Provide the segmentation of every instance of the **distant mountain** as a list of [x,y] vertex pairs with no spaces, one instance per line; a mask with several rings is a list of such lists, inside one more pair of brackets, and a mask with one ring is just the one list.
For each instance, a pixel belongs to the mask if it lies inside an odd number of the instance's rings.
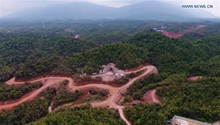
[[105,18],[110,19],[130,19],[153,20],[161,20],[168,21],[166,20],[176,21],[180,21],[198,18],[215,18],[215,16],[210,13],[203,10],[191,10],[183,9],[180,7],[175,6],[164,2],[158,1],[145,1],[147,2],[143,2],[127,6],[125,6],[118,8],[104,6],[91,3],[83,2],[77,2],[68,4],[60,5],[56,5],[42,8],[27,10],[16,12],[2,18],[8,19],[11,18],[15,19],[30,20],[43,19],[47,20],[60,19],[101,19]]

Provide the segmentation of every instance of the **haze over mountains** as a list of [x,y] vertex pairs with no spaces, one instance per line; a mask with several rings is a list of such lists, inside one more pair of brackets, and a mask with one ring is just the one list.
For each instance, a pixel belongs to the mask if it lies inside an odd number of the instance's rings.
[[181,6],[175,6],[164,2],[158,1],[145,1],[147,2],[142,2],[140,3],[127,6],[125,6],[118,8],[111,7],[94,4],[93,3],[81,2],[70,3],[70,4],[57,5],[41,8],[25,10],[13,13],[7,16],[3,17],[3,19],[10,19],[29,20],[33,20],[42,19],[46,20],[63,19],[77,19],[75,20],[82,19],[130,19],[153,20],[161,20],[165,21],[169,20],[176,21],[186,20],[198,18],[215,18],[215,16],[208,12],[200,9],[182,9]]

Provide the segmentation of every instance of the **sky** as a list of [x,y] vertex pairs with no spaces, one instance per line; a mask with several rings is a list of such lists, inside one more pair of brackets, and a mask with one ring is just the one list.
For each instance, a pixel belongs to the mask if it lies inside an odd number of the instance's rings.
[[[14,12],[27,9],[34,8],[44,7],[54,5],[64,4],[72,2],[79,2],[83,1],[87,2],[94,3],[101,5],[109,6],[114,7],[118,7],[125,6],[133,4],[140,2],[147,1],[145,0],[0,0],[0,17],[2,17]],[[214,15],[220,18],[220,0],[159,0],[162,1],[167,2],[171,4],[173,4],[182,8],[182,5],[211,5],[214,7],[212,8],[205,8],[204,10],[211,12]]]

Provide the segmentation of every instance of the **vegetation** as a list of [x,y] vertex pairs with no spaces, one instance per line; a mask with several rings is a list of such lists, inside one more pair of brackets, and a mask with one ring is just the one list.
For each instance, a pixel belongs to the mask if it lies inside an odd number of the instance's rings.
[[98,76],[94,77],[96,78],[92,78],[92,76],[87,75],[83,76],[75,75],[74,78],[74,82],[78,83],[87,82],[102,82],[102,77]]
[[[101,65],[111,62],[117,63],[117,67],[122,69],[134,67],[145,62],[149,62],[157,66],[161,72],[165,72],[174,73],[186,71],[192,62],[196,62],[205,61],[210,58],[219,54],[218,50],[219,40],[218,34],[209,37],[194,41],[184,41],[169,38],[164,36],[161,34],[153,32],[153,30],[148,30],[141,33],[138,33],[128,40],[124,40],[123,44],[115,44],[107,45],[94,49],[88,50],[95,47],[94,44],[77,39],[73,39],[71,35],[74,35],[76,31],[69,30],[64,32],[59,31],[58,33],[53,29],[55,31],[42,36],[42,33],[30,32],[20,32],[24,34],[22,35],[15,30],[13,34],[2,32],[1,41],[5,41],[0,44],[0,49],[3,50],[0,57],[0,70],[1,80],[4,81],[8,79],[14,75],[18,78],[28,78],[36,76],[46,72],[50,74],[51,73],[72,74],[77,72],[80,73],[83,71],[89,73],[98,72]],[[112,25],[114,30],[121,22],[116,22],[119,24]],[[133,34],[140,30],[140,29],[133,31],[129,31],[129,33]],[[96,28],[89,22],[85,24],[92,26],[89,28]],[[106,28],[104,32],[108,33],[112,30]],[[140,26],[143,25],[147,26],[148,24],[139,22]],[[135,23],[131,21],[130,23],[126,24],[128,26]],[[205,23],[209,28],[216,24],[209,25]],[[158,21],[156,26],[162,25]],[[190,26],[197,25],[192,23]],[[169,25],[165,23],[165,27]],[[60,33],[60,37],[56,35]],[[210,32],[213,32],[211,27]],[[80,32],[85,31],[81,29]],[[99,32],[100,28],[96,30]],[[148,28],[152,25],[151,23]],[[79,28],[80,23],[77,28]]]
[[77,100],[82,94],[83,96],[83,92],[79,91],[80,90],[75,90],[74,94],[73,92],[69,92],[66,88],[69,82],[69,81],[66,80],[62,82],[59,88],[56,92],[55,96],[53,97],[55,98],[54,101],[54,105],[57,106],[61,105],[65,103]]
[[44,99],[42,99],[38,98],[32,101],[26,102],[19,105],[13,108],[14,109],[8,112],[4,112],[0,113],[0,124],[5,125],[20,125],[27,124],[27,123],[35,121],[47,115],[48,111],[48,106],[50,105],[52,98],[52,96],[54,91],[50,91],[54,89],[49,88],[44,92],[40,94],[43,95],[47,95],[43,97],[48,97]]
[[[156,104],[152,105],[148,104],[137,105],[133,107],[129,107],[125,109],[126,117],[130,119],[135,125],[149,124],[153,123],[156,125],[166,124],[166,120],[171,119],[175,115],[177,115],[202,121],[212,123],[218,121],[220,116],[219,108],[218,103],[219,105],[220,95],[219,97],[220,91],[218,87],[220,82],[220,79],[217,77],[206,77],[194,82],[187,82],[184,75],[177,75],[171,76],[165,79],[160,82],[155,82],[161,80],[161,76],[155,76],[150,77],[152,83],[144,83],[148,81],[146,80],[142,84],[143,88],[137,89],[137,91],[147,91],[152,88],[150,86],[157,89],[157,94],[162,101],[162,105]],[[153,119],[156,117],[158,119]]]
[[[147,60],[148,55],[147,51],[141,48],[137,47],[127,44],[112,44],[110,45],[105,45],[101,47],[91,50],[78,54],[73,54],[69,59],[70,68],[73,70],[76,69],[80,70],[79,72],[83,72],[90,73],[98,72],[102,65],[107,64],[110,62],[113,62],[121,69],[129,68],[137,66],[146,62]],[[79,68],[82,67],[81,71]]]
[[90,49],[96,46],[90,42],[83,41],[66,36],[59,36],[55,34],[28,33],[5,33],[0,32],[0,59],[0,81],[5,81],[12,77],[15,73],[17,78],[25,78],[34,77],[42,73],[47,72],[61,70],[61,71],[66,70],[66,67],[62,65],[58,66],[58,64],[62,62],[63,58],[73,53],[80,52]]
[[[35,22],[36,24],[25,22],[25,25],[18,22],[4,24],[0,30],[0,81],[3,82],[14,76],[18,78],[30,78],[45,74],[49,75],[53,73],[69,74],[78,73],[96,73],[100,70],[102,65],[111,62],[115,63],[119,69],[123,69],[132,68],[144,63],[148,62],[156,66],[159,70],[159,74],[153,74],[146,78],[136,82],[130,86],[125,94],[125,102],[133,101],[132,99],[140,100],[144,93],[153,89],[157,89],[157,94],[161,100],[162,104],[143,104],[125,108],[126,117],[135,125],[152,124],[166,124],[166,120],[171,119],[174,115],[178,115],[208,122],[214,122],[220,119],[219,105],[220,93],[219,89],[220,77],[220,46],[219,23],[202,22],[207,26],[194,32],[195,33],[185,35],[179,39],[174,39],[166,37],[161,34],[149,29],[151,28],[165,26],[167,31],[183,32],[185,28],[194,27],[199,23],[181,23],[177,24],[168,22],[124,21],[115,21],[103,20],[103,27],[98,26],[99,21],[84,21],[80,22],[74,21],[69,21],[45,22],[45,29],[37,28],[43,23]],[[0,124],[25,124],[36,120],[42,117],[47,116],[32,124],[125,124],[119,117],[118,113],[108,110],[100,108],[93,108],[86,106],[70,109],[61,109],[46,116],[47,109],[53,99],[57,105],[76,100],[82,93],[79,90],[74,93],[68,92],[64,87],[69,83],[65,81],[57,92],[55,88],[49,88],[40,95],[45,99],[37,99],[18,106],[9,112],[4,112],[0,114]],[[0,86],[0,94],[1,101],[20,98],[23,95],[42,85],[28,85],[7,87],[3,85]],[[130,79],[141,74],[138,73],[132,73],[113,82],[119,84],[124,84]],[[100,98],[96,94],[106,96],[107,91],[99,91],[89,90],[91,94],[94,94],[94,98]],[[203,76],[201,80],[191,82],[187,81],[187,78],[194,75]],[[90,77],[82,77],[75,81],[94,80]],[[79,39],[71,38],[77,34],[81,35]],[[121,41],[121,43],[113,43]]]
[[118,79],[114,79],[112,82],[115,84],[124,84],[128,82],[129,81],[129,77],[128,76],[124,76]]
[[220,23],[216,23],[214,24],[210,24],[206,25],[206,27],[199,29],[193,32],[184,34],[183,36],[178,39],[185,40],[191,40],[189,41],[199,39],[212,35],[216,34],[220,32]]
[[132,78],[136,77],[140,75],[145,71],[147,70],[144,70],[146,69],[135,72],[130,73],[126,75],[128,78]]
[[0,84],[0,101],[8,101],[18,99],[22,97],[24,95],[32,91],[41,87],[42,85],[42,83],[38,82],[36,83],[25,83],[24,85],[16,86],[9,86],[2,84]]
[[[119,115],[117,111],[114,111],[108,110],[104,108],[93,108],[87,105],[86,106],[76,107],[71,109],[69,108],[61,109],[52,113],[38,121],[33,123],[28,124],[31,125],[48,125],[65,124],[63,125],[72,124],[70,125],[76,124],[80,124],[87,125],[85,124],[96,125],[126,125],[126,123],[121,120]],[[100,115],[97,115],[98,114]]]
[[[162,35],[162,34],[151,32],[145,32],[136,35],[126,42],[137,46],[140,47],[146,48],[148,50],[149,54],[148,60],[158,68],[160,72],[165,72],[171,74],[181,72],[188,72],[190,65],[197,62],[205,61],[214,56],[219,55],[219,44],[220,39],[219,34],[218,34],[204,38],[200,40],[197,40],[193,42],[182,42],[178,40],[169,38]],[[193,74],[193,71],[189,73]]]
[[77,100],[83,93],[77,90],[73,93],[72,92],[68,92],[68,91],[64,89],[61,89],[57,91],[57,94],[55,98],[55,105],[58,106],[65,103]]
[[85,98],[81,101],[79,102],[82,103],[89,103],[95,101],[102,101],[106,100],[107,96],[108,98],[109,92],[110,91],[103,89],[98,89],[90,88],[88,91],[90,95]]
[[[196,22],[182,22],[178,23],[169,23],[165,24],[165,28],[166,26],[165,30],[170,32],[179,33],[183,33],[186,29],[190,29],[194,28],[195,29],[197,27],[198,23]],[[203,23],[200,23],[200,25],[203,24],[203,25],[208,23],[204,22],[201,22]]]

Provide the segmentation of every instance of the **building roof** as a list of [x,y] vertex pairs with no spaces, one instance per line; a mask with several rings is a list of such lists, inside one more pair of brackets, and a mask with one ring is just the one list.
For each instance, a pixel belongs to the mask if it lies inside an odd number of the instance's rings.
[[117,65],[113,63],[108,63],[107,67],[108,66],[116,67],[115,66]]
[[172,119],[172,122],[173,120],[174,124],[183,125],[211,125],[213,124],[202,122],[195,120],[183,117],[175,115]]

